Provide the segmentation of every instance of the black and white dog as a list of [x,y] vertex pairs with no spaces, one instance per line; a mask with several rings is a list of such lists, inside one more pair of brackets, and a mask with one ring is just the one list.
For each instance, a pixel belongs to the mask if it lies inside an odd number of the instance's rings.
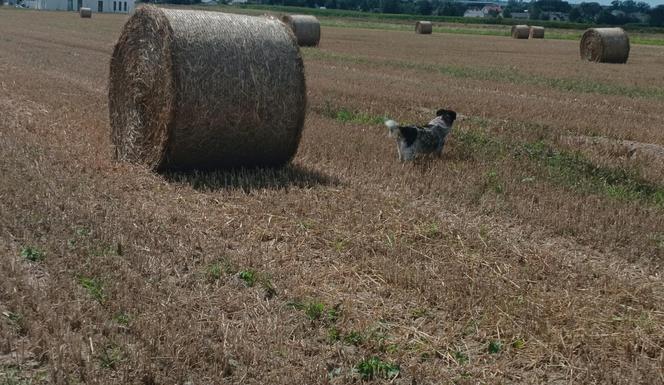
[[436,113],[437,116],[424,126],[399,126],[397,122],[393,120],[386,120],[385,125],[389,128],[389,137],[396,137],[399,160],[404,161],[413,160],[417,155],[432,154],[440,157],[446,140],[447,135],[451,132],[452,126],[456,118],[456,112],[444,109],[439,109]]

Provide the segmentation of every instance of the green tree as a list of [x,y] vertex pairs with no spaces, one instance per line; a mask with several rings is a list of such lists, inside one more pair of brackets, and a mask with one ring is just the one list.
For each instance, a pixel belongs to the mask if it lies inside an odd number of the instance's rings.
[[650,22],[649,20],[650,25],[655,26],[660,26],[660,27],[664,26],[664,5],[660,5],[655,8],[652,9],[649,14],[650,16]]
[[644,13],[648,13],[650,10],[651,9],[649,4],[644,2],[638,2],[637,5],[638,12]]
[[566,12],[564,13],[570,12],[572,8],[567,1],[555,0],[538,0],[540,1],[535,1],[530,4],[530,8],[537,8],[541,11],[546,12]]
[[582,18],[587,21],[594,21],[602,10],[602,8],[600,4],[596,2],[584,2],[579,5],[579,9],[582,15]]
[[569,16],[569,20],[573,22],[578,22],[583,21],[583,16],[581,12],[579,7],[575,7],[570,11]]
[[447,0],[442,3],[437,10],[437,15],[450,16],[463,16],[464,12],[468,7],[461,3],[455,1],[451,1]]
[[433,11],[433,7],[430,1],[426,0],[418,0],[415,4],[415,8],[417,13],[423,15],[430,15]]
[[529,9],[529,18],[533,20],[539,20],[542,12],[541,9],[535,6],[531,6]]
[[398,0],[380,0],[380,8],[381,12],[385,13],[396,14],[401,13],[400,1]]
[[621,24],[620,23],[617,17],[612,14],[610,10],[603,9],[597,16],[596,22],[600,24],[617,25]]

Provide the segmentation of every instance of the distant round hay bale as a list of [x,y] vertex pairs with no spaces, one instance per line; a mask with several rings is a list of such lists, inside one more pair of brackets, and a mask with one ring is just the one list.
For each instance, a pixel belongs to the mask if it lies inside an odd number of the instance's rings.
[[417,34],[432,34],[432,22],[428,21],[417,21],[415,26],[415,30]]
[[297,39],[298,45],[303,46],[316,46],[319,44],[321,32],[320,31],[320,23],[316,17],[308,15],[285,15],[280,19],[291,28]]
[[116,45],[110,62],[109,105],[111,136],[117,159],[146,165],[156,171],[268,166],[282,166],[293,157],[299,144],[305,115],[306,94],[303,62],[293,34],[278,20],[216,12],[164,9],[147,6],[138,9],[127,21]]
[[625,31],[621,28],[591,28],[586,30],[581,39],[580,46],[580,54],[582,59],[595,62],[610,63],[626,63],[628,59],[630,48],[630,44],[629,39]]
[[541,26],[531,26],[530,29],[529,38],[534,39],[543,39],[545,34],[545,28]]
[[516,39],[528,39],[530,33],[530,29],[528,25],[513,25],[511,29],[511,36]]
[[91,18],[92,16],[92,12],[91,8],[82,7],[81,9],[80,7],[79,13],[81,18]]

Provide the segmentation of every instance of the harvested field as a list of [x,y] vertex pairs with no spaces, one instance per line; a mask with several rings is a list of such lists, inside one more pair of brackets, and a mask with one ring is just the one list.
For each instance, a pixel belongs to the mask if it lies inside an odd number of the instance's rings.
[[[608,66],[578,60],[578,41],[516,41],[507,37],[452,35],[413,40],[413,31],[379,31],[324,27],[320,48],[303,48],[309,104],[302,139],[292,166],[282,170],[152,174],[145,168],[113,161],[107,105],[109,59],[126,16],[98,14],[84,21],[76,13],[0,10],[0,332],[0,383],[183,384],[239,383],[250,384],[378,383],[417,384],[663,383],[664,358],[664,170],[618,152],[578,151],[569,137],[596,137],[664,146],[663,79],[659,76],[664,48],[633,44],[628,65]],[[386,115],[401,122],[426,122],[438,106],[456,110],[460,115],[441,159],[402,165],[381,121]]]

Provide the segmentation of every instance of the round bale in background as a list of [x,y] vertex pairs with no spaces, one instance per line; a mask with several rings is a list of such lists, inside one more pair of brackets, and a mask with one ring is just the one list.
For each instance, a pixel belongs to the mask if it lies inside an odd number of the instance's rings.
[[432,22],[428,21],[417,21],[415,26],[415,30],[417,34],[432,34]]
[[582,59],[595,62],[610,63],[626,63],[628,59],[630,48],[630,44],[629,39],[625,31],[621,28],[592,28],[585,31],[581,39],[580,46],[580,54]]
[[81,9],[80,7],[79,13],[81,18],[90,18],[92,17],[92,13],[91,8],[82,7]]
[[529,38],[534,39],[543,39],[545,34],[545,28],[541,26],[532,26],[531,25],[530,30]]
[[513,25],[511,29],[511,34],[512,38],[519,39],[528,39],[530,33],[530,29],[528,25]]
[[320,23],[316,17],[308,15],[285,15],[280,19],[291,28],[297,39],[298,45],[303,46],[316,46],[319,44],[321,32],[320,31]]
[[303,61],[292,33],[278,20],[216,12],[162,9],[147,6],[139,8],[127,21],[116,44],[110,63],[109,102],[111,137],[117,159],[146,165],[154,170],[181,170],[284,165],[293,157],[299,144],[305,115],[306,95]]

